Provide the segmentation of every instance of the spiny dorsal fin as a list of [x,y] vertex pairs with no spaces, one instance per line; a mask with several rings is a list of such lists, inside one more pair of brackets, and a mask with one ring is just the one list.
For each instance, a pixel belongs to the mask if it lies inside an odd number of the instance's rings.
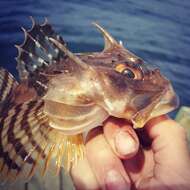
[[41,67],[45,67],[51,64],[55,61],[59,61],[63,56],[64,58],[64,53],[61,51],[55,46],[50,42],[49,38],[57,39],[60,43],[65,44],[64,40],[58,35],[55,33],[52,27],[45,18],[45,22],[41,25],[35,22],[33,18],[31,17],[32,22],[33,24],[31,29],[30,30],[26,30],[22,28],[24,32],[25,36],[25,38],[24,42],[20,46],[16,46],[18,49],[18,56],[16,59],[18,63],[17,68],[18,69],[21,80],[27,79],[29,76],[31,74]]
[[0,68],[0,103],[1,103],[9,97],[14,89],[15,89],[18,84],[18,83],[14,77],[6,70],[2,68]]
[[48,118],[43,112],[44,102],[35,100],[20,104],[19,104],[4,112],[0,119],[0,183],[7,182],[9,183],[18,179],[22,180],[26,180],[30,179],[33,175],[37,168],[40,169],[42,174],[44,175],[47,169],[55,169],[55,173],[59,172],[61,166],[65,166],[68,170],[71,166],[71,165],[76,163],[83,155],[83,140],[82,135],[70,136],[66,136],[58,130],[51,128],[48,123]]

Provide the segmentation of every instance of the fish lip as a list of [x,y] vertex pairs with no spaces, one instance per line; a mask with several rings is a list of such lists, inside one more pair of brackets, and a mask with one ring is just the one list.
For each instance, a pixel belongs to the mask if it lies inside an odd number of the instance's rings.
[[179,98],[176,93],[175,93],[171,84],[168,84],[162,91],[159,101],[153,106],[150,112],[146,113],[148,111],[146,110],[148,106],[143,109],[138,111],[138,112],[133,115],[131,120],[134,128],[142,128],[147,122],[148,121],[153,118],[156,117],[166,114],[176,109],[179,105]]
[[[152,119],[154,117],[166,114],[176,109],[177,109],[177,108],[179,105],[179,97],[175,94],[171,97],[170,101],[163,103],[161,102],[157,104],[153,111],[150,115],[151,116],[150,119]],[[160,110],[162,110],[161,112],[160,114]]]

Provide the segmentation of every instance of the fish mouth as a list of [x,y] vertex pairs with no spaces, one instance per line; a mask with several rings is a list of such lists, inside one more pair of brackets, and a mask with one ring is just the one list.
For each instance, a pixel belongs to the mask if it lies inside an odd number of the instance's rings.
[[134,128],[143,128],[146,123],[146,122],[155,117],[157,117],[168,113],[176,109],[179,105],[179,98],[175,93],[171,85],[170,85],[163,91],[162,96],[161,95],[158,99],[160,100],[156,103],[153,103],[149,105],[145,108],[144,109],[139,111],[138,113],[134,114],[131,120],[132,123]]
[[156,106],[153,111],[152,111],[150,115],[150,119],[151,119],[158,116],[169,113],[170,112],[177,108],[179,104],[179,100],[178,96],[175,95],[171,97],[170,101],[166,102],[165,100],[162,101],[158,104]]

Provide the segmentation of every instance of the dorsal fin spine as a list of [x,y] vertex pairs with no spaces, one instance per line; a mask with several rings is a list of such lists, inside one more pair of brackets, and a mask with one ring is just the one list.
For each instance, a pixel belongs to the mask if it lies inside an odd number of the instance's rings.
[[17,47],[18,48],[19,54],[16,60],[17,60],[18,64],[18,69],[21,80],[24,78],[29,78],[30,76],[36,69],[41,68],[42,65],[47,66],[51,64],[55,61],[60,61],[61,58],[64,57],[64,53],[59,50],[49,39],[49,37],[53,38],[65,44],[64,40],[58,35],[55,33],[51,26],[46,19],[44,23],[40,25],[40,24],[36,23],[32,16],[30,17],[32,21],[32,25],[31,29],[27,30],[23,28],[22,29],[24,33],[25,37],[25,38],[24,42],[20,45],[15,47]]

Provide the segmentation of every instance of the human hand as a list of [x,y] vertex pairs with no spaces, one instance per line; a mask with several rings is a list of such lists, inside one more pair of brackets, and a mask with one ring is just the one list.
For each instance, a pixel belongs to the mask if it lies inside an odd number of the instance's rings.
[[130,189],[147,190],[165,190],[190,189],[190,158],[187,145],[186,134],[183,128],[174,121],[165,116],[161,116],[150,121],[146,124],[145,129],[148,135],[152,140],[151,148],[145,149],[141,146],[139,146],[139,142],[136,134],[132,127],[123,120],[110,118],[105,122],[103,128],[97,128],[91,131],[87,136],[86,151],[86,158],[82,160],[72,169],[71,174],[77,190],[96,190],[100,189],[113,190],[126,190]]

